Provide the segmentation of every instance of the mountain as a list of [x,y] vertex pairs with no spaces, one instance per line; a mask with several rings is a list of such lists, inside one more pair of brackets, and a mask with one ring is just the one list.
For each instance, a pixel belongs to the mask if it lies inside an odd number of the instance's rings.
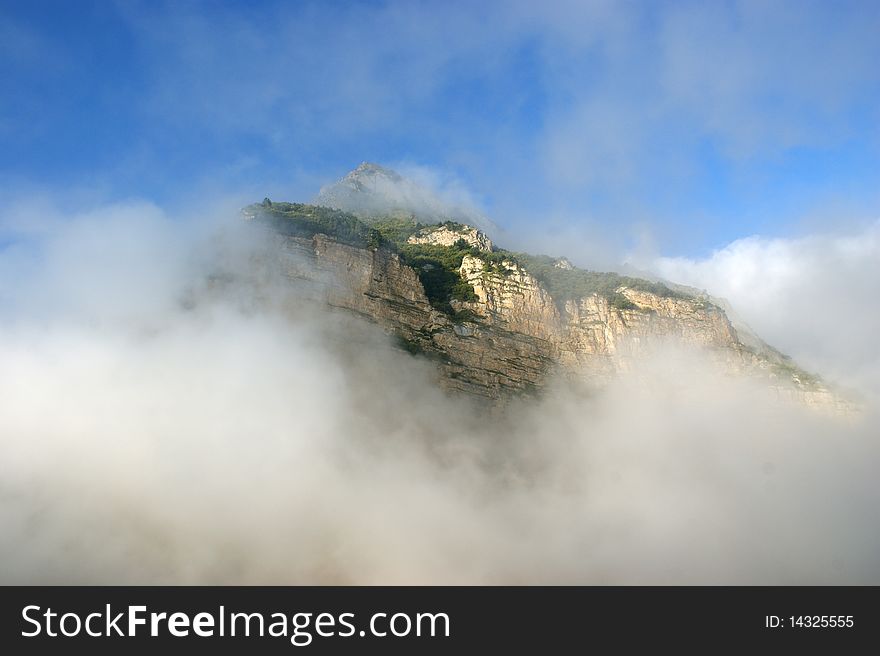
[[396,172],[373,163],[364,162],[335,183],[324,186],[313,200],[313,204],[349,212],[368,222],[375,216],[388,216],[409,217],[426,224],[437,223],[450,220],[475,226],[485,231],[491,231],[495,226],[486,216],[472,208],[466,207],[444,200],[434,192]]
[[[403,350],[435,361],[441,382],[446,388],[490,399],[503,399],[520,394],[538,394],[554,376],[599,386],[621,372],[637,370],[646,356],[668,341],[701,348],[707,359],[725,372],[758,378],[775,394],[823,407],[843,408],[847,405],[817,377],[802,370],[789,358],[762,341],[740,321],[732,321],[721,301],[692,288],[642,278],[578,269],[566,259],[507,251],[494,244],[478,226],[423,213],[422,194],[386,194],[385,180],[395,183],[398,189],[410,189],[395,172],[364,163],[343,180],[320,191],[321,206],[267,200],[243,209],[244,216],[270,231],[283,275],[309,288],[321,302],[359,314],[393,334]],[[416,205],[406,206],[407,198],[418,198]]]

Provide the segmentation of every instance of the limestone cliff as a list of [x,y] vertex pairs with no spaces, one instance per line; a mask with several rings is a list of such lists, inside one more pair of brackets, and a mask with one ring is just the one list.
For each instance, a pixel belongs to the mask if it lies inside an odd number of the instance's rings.
[[668,297],[622,286],[616,290],[627,302],[623,308],[601,293],[559,301],[527,268],[512,260],[489,263],[476,253],[463,256],[458,273],[474,290],[474,300],[452,300],[453,314],[436,309],[429,301],[418,272],[390,247],[346,244],[327,234],[306,235],[276,234],[277,253],[287,278],[309,284],[322,303],[357,313],[393,334],[403,349],[435,361],[441,383],[448,388],[493,399],[507,398],[512,394],[539,392],[555,374],[599,385],[621,371],[637,369],[640,359],[668,340],[703,348],[712,360],[727,371],[762,376],[773,390],[812,403],[829,403],[835,398],[820,382],[799,371],[780,355],[777,361],[743,344],[723,309],[702,297]]
[[312,291],[330,306],[353,311],[379,324],[398,339],[401,346],[411,353],[427,356],[436,362],[442,375],[441,382],[449,388],[497,399],[509,392],[536,390],[542,386],[553,362],[549,345],[531,335],[476,321],[456,322],[447,314],[432,308],[415,271],[402,263],[399,255],[383,248],[363,248],[341,243],[326,235],[317,234],[310,238],[278,236],[278,244],[284,272],[290,279],[313,284]]
[[[514,253],[497,248],[481,229],[451,220],[426,225],[396,205],[391,213],[380,209],[392,195],[407,210],[403,196],[417,194],[394,173],[366,163],[335,185],[322,190],[322,200],[341,206],[362,208],[360,216],[326,207],[266,201],[243,209],[244,218],[268,226],[285,276],[312,290],[313,297],[328,305],[354,312],[383,327],[406,350],[435,362],[441,383],[448,388],[495,400],[542,390],[553,377],[560,376],[598,386],[623,371],[637,371],[646,357],[668,343],[698,348],[708,362],[731,374],[757,377],[776,394],[827,407],[848,405],[817,378],[805,372],[726,312],[724,303],[698,290],[644,279],[578,269],[565,259]],[[363,207],[372,212],[365,220]]]
[[453,246],[460,240],[481,251],[493,251],[493,245],[491,241],[482,231],[467,225],[443,224],[424,228],[407,239],[408,244],[430,244],[444,246]]

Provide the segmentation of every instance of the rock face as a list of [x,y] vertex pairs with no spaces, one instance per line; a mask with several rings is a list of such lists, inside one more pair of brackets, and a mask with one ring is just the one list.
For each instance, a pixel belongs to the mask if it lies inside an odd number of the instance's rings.
[[773,393],[820,406],[848,405],[816,378],[798,368],[791,360],[762,341],[721,300],[687,287],[577,269],[566,259],[512,253],[496,248],[483,230],[492,223],[478,213],[451,206],[429,190],[388,169],[365,162],[338,181],[322,188],[313,205],[265,202],[243,209],[244,218],[270,227],[285,275],[323,303],[362,315],[394,335],[403,349],[436,362],[440,382],[450,389],[491,399],[505,399],[518,394],[539,392],[555,375],[597,386],[623,371],[637,371],[647,355],[670,343],[699,348],[706,359],[727,373],[759,377]]
[[552,364],[547,344],[528,335],[474,322],[455,323],[449,316],[432,308],[415,271],[402,263],[398,255],[386,249],[360,248],[341,243],[325,235],[318,234],[309,239],[290,236],[278,236],[284,274],[298,283],[310,283],[316,297],[330,306],[353,311],[378,324],[397,337],[402,347],[412,353],[427,356],[436,362],[441,373],[440,380],[447,388],[490,398],[499,398],[511,392],[534,391],[541,386]]
[[327,235],[318,234],[309,239],[290,236],[279,236],[283,271],[288,278],[300,282],[311,283],[311,290],[315,298],[331,306],[353,311],[388,328],[393,328],[405,336],[414,331],[432,328],[435,321],[442,321],[442,317],[429,304],[417,275],[411,268],[402,264],[398,255],[385,249],[360,248],[340,243]]
[[452,246],[462,240],[472,247],[482,251],[492,252],[493,248],[492,241],[481,231],[468,225],[457,226],[441,225],[436,227],[428,227],[421,230],[416,234],[408,238],[408,243],[415,244],[431,244],[443,246]]
[[[703,298],[671,298],[623,286],[617,290],[630,303],[623,309],[598,293],[559,302],[531,273],[515,262],[502,260],[501,266],[491,266],[477,255],[465,255],[458,274],[473,286],[476,301],[453,301],[454,316],[432,308],[416,271],[402,262],[400,256],[388,248],[351,246],[319,233],[310,238],[277,235],[285,276],[309,284],[324,303],[360,314],[395,335],[403,349],[435,361],[441,383],[450,389],[492,399],[508,398],[516,394],[540,392],[553,374],[600,385],[618,373],[636,368],[641,358],[666,341],[701,347],[723,371],[762,376],[776,393],[818,405],[835,405],[835,396],[817,380],[807,378],[785,358],[768,347],[765,353],[743,343],[723,309]],[[451,237],[440,229],[418,238],[432,237],[444,245]]]

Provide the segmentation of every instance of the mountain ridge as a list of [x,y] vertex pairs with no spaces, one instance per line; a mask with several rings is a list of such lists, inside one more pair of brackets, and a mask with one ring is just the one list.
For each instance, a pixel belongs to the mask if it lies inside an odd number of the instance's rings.
[[795,398],[811,405],[836,408],[845,404],[820,378],[803,370],[748,329],[737,328],[715,298],[691,288],[612,273],[581,270],[563,258],[514,253],[498,247],[478,228],[461,222],[421,223],[414,214],[371,214],[367,220],[352,213],[326,207],[268,200],[243,208],[244,217],[267,226],[276,244],[285,277],[316,284],[315,293],[326,304],[353,311],[384,327],[406,351],[434,360],[445,388],[499,401],[512,395],[540,393],[555,375],[599,386],[623,371],[637,370],[641,359],[668,340],[702,348],[723,371],[760,378],[778,395]]

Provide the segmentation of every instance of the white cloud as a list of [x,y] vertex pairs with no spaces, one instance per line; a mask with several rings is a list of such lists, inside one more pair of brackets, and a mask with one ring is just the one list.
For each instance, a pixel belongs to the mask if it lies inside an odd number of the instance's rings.
[[694,3],[675,6],[665,15],[660,35],[662,64],[661,73],[665,102],[674,110],[699,122],[705,133],[720,140],[728,151],[743,156],[797,146],[825,145],[848,133],[845,109],[864,94],[877,90],[878,78],[870,63],[876,55],[877,43],[869,35],[880,23],[880,14],[846,2],[829,15],[814,6],[805,11],[803,3],[784,2],[768,3],[748,1],[720,4]]
[[873,301],[880,293],[880,222],[875,222],[858,231],[842,234],[820,234],[793,239],[752,237],[738,240],[703,259],[661,258],[642,264],[670,280],[700,287],[729,300],[737,312],[768,342],[789,353],[804,364],[842,383],[876,394],[880,391],[879,364],[876,330],[880,317]]

